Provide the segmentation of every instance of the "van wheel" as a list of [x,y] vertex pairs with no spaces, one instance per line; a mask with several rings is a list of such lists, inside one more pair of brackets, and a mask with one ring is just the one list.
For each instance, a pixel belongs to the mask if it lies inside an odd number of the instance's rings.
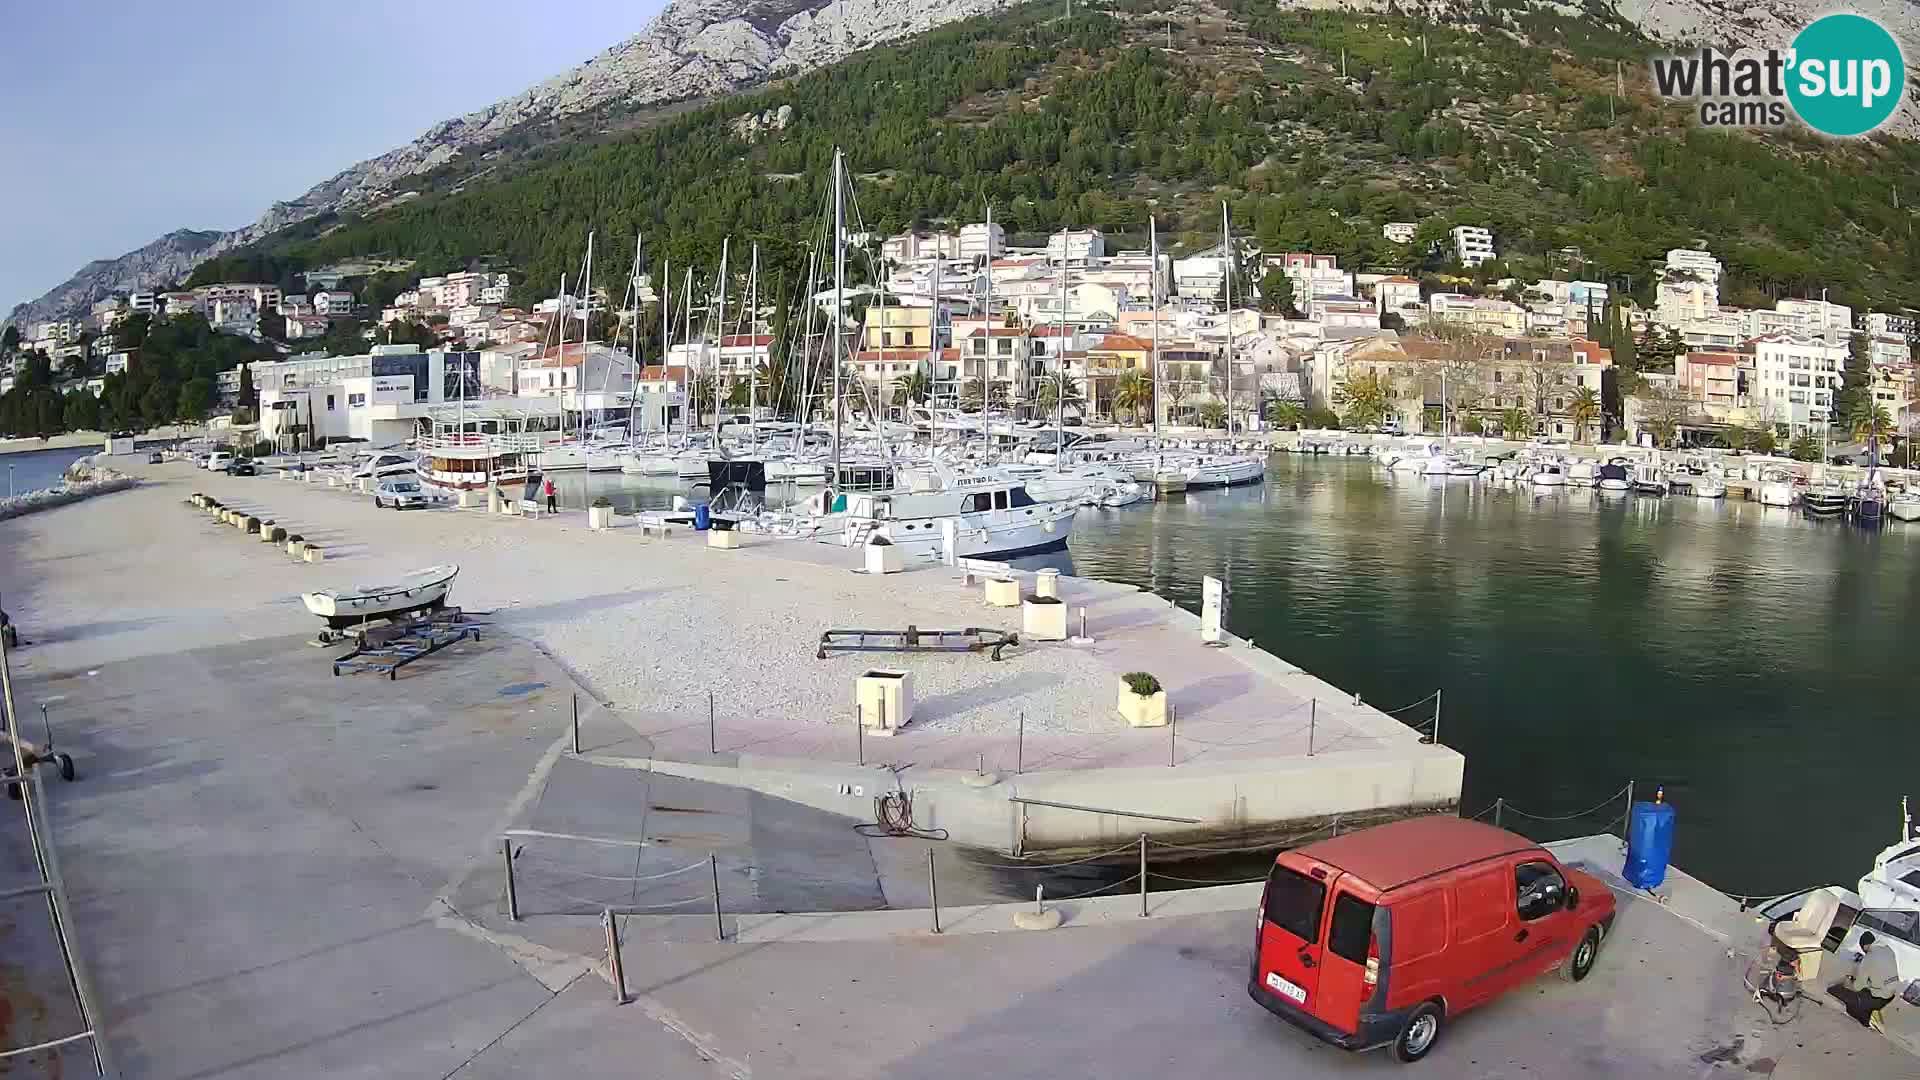
[[1443,1022],[1443,1011],[1436,1002],[1424,1002],[1410,1014],[1393,1044],[1395,1058],[1404,1064],[1420,1061],[1432,1048],[1438,1040]]
[[1560,969],[1561,976],[1572,983],[1584,980],[1593,968],[1601,942],[1601,935],[1598,927],[1594,926],[1587,929],[1576,946],[1562,963]]

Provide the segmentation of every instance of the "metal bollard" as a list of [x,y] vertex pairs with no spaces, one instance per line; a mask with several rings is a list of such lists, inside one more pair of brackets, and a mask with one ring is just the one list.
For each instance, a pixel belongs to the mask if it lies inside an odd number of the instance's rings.
[[624,987],[624,974],[617,918],[610,908],[603,912],[607,943],[610,973],[616,1004],[625,1004],[627,1000]]
[[717,754],[717,743],[715,713],[715,694],[710,690],[709,695],[709,719],[710,753]]
[[1503,797],[1497,797],[1494,806],[1493,822],[1497,827],[1501,826],[1504,800]]
[[1036,884],[1035,894],[1036,914],[1044,914],[1044,884]]
[[935,871],[935,862],[933,850],[928,850],[927,857],[928,883],[929,887],[932,930],[933,934],[941,934],[937,893],[937,883]]
[[856,726],[857,760],[859,765],[864,766],[864,720],[858,708],[856,708]]
[[54,739],[51,727],[47,703],[41,703],[40,708],[43,718],[43,725],[46,736],[46,746],[47,754],[51,755],[54,749]]
[[571,695],[572,705],[572,752],[577,757],[581,753],[578,698],[577,691]]
[[1138,860],[1139,864],[1140,894],[1140,917],[1148,917],[1147,900],[1148,886],[1147,863],[1147,834],[1141,833],[1138,840],[1139,850]]
[[1016,775],[1020,774],[1023,770],[1024,728],[1024,709],[1019,712],[1019,722],[1017,731],[1016,754]]
[[518,922],[517,896],[514,877],[512,838],[503,838],[502,847],[506,873],[506,897],[509,919]]
[[1307,757],[1314,757],[1314,737],[1317,724],[1317,697],[1310,700],[1310,711],[1309,734],[1307,749]]
[[1436,746],[1441,745],[1441,690],[1436,688],[1433,724],[1432,744]]
[[717,871],[717,854],[710,852],[709,861],[713,894],[713,907],[716,930],[716,941],[725,941],[724,929]]
[[1177,708],[1171,701],[1168,705],[1169,735],[1169,759],[1168,764],[1170,768],[1176,766],[1177,720]]

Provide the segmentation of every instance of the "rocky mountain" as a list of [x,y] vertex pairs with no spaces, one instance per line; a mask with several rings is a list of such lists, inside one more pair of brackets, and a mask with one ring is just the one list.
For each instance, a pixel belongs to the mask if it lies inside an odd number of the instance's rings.
[[17,306],[8,319],[16,325],[84,313],[92,303],[112,295],[140,289],[163,287],[186,276],[224,236],[221,232],[178,229],[145,246],[118,258],[97,260],[88,263],[66,281],[34,301]]
[[[725,95],[778,76],[826,65],[856,51],[964,18],[1012,6],[1017,0],[675,0],[642,32],[570,70],[487,108],[438,124],[407,145],[344,170],[291,201],[276,203],[258,220],[194,251],[202,259],[247,245],[281,229],[328,212],[368,210],[397,195],[409,180],[465,155],[483,153],[509,135],[539,142],[542,128],[571,118]],[[1731,46],[1789,40],[1794,32],[1828,10],[1825,0],[1773,0],[1761,7],[1742,0],[1614,0],[1620,13],[1659,40]],[[71,312],[92,298],[152,281],[159,268],[144,253],[174,244],[176,233],[123,258],[92,263],[71,281],[13,312],[16,320]],[[1879,19],[1904,40],[1920,42],[1920,5],[1910,0],[1855,0],[1850,9]],[[1477,0],[1402,0],[1394,6],[1440,19],[1472,20]],[[1276,0],[1283,7],[1384,10],[1390,0]],[[1919,80],[1909,79],[1909,100],[1893,129],[1908,138],[1920,133]],[[1169,0],[1175,8],[1212,7],[1208,0]],[[1543,5],[1578,12],[1577,2],[1548,0]]]

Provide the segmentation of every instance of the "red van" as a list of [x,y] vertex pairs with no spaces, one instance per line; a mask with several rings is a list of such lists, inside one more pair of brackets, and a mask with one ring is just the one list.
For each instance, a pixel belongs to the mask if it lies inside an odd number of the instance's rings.
[[1603,882],[1560,863],[1550,852],[1523,837],[1483,823],[1443,816],[1410,819],[1333,838],[1279,854],[1264,890],[1248,989],[1251,997],[1271,1012],[1334,1045],[1355,1051],[1390,1044],[1401,1062],[1417,1061],[1431,1050],[1447,1020],[1555,968],[1576,982],[1588,974],[1615,916],[1615,898]]

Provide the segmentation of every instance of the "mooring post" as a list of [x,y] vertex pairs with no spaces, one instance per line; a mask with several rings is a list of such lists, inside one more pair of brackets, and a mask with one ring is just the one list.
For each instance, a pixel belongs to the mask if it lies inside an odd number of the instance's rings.
[[1503,797],[1497,797],[1494,806],[1493,822],[1497,827],[1501,826],[1504,800]]
[[1044,883],[1036,885],[1035,892],[1036,914],[1040,914],[1044,913]]
[[1436,746],[1441,745],[1441,706],[1442,702],[1440,689],[1436,689],[1432,739],[1432,744]]
[[717,855],[710,851],[709,860],[712,887],[713,907],[716,930],[716,941],[725,941],[721,902],[717,872]]
[[1307,757],[1314,757],[1314,739],[1317,722],[1317,697],[1310,700],[1310,711],[1309,734],[1307,749]]
[[1630,779],[1626,786],[1626,812],[1622,830],[1623,838],[1627,831],[1626,825],[1630,825],[1632,808],[1634,801],[1634,781]]
[[517,896],[514,875],[512,839],[508,837],[502,839],[502,851],[505,865],[506,881],[506,897],[508,913],[510,921],[518,921]]
[[1016,775],[1020,774],[1023,770],[1024,726],[1024,709],[1019,712],[1019,719],[1017,731],[1016,754]]
[[624,988],[624,975],[617,918],[610,908],[603,912],[607,941],[610,975],[613,985],[616,1004],[625,1004],[627,1000]]
[[1148,917],[1147,905],[1148,879],[1147,872],[1147,837],[1146,833],[1140,833],[1138,841],[1138,861],[1140,885],[1139,889],[1140,905],[1139,917]]
[[934,853],[930,848],[927,853],[927,865],[932,932],[938,934],[942,933],[940,923]]
[[572,696],[572,752],[577,757],[581,752],[578,699],[578,695],[576,691]]
[[1169,759],[1168,764],[1170,768],[1175,767],[1176,763],[1177,721],[1177,707],[1169,701],[1168,705],[1169,735]]
[[46,703],[41,703],[40,708],[43,718],[43,726],[46,736],[47,752],[50,756],[54,749],[54,739],[51,729],[48,706]]

